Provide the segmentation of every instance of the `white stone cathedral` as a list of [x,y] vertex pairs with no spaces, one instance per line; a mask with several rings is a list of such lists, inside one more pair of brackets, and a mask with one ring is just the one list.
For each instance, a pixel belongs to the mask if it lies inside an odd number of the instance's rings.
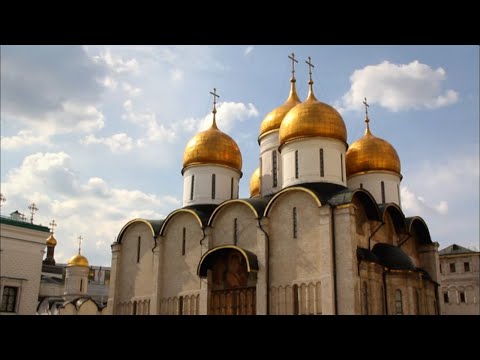
[[367,110],[365,135],[348,146],[345,122],[335,108],[315,99],[310,65],[309,97],[302,103],[296,92],[292,58],[291,91],[285,103],[268,114],[260,125],[260,162],[250,181],[251,198],[239,199],[238,191],[242,170],[242,155],[235,141],[216,126],[215,91],[212,126],[192,138],[185,148],[183,163],[183,207],[158,220],[134,219],[125,224],[112,247],[112,263],[111,284],[107,309],[110,314],[165,314],[174,315],[219,314],[238,315],[249,314],[439,314],[438,287],[439,271],[438,244],[432,242],[427,225],[421,217],[405,217],[401,208],[399,186],[402,179],[399,157],[392,144],[371,134]]

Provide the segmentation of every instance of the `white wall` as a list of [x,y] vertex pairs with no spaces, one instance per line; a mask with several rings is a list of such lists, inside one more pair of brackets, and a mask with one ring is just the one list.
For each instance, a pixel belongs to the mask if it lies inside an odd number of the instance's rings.
[[[194,166],[189,166],[185,171],[183,175],[184,180],[183,193],[183,206],[202,204],[219,204],[224,201],[233,198],[238,198],[238,187],[241,173],[234,169],[229,167],[214,165],[196,165]],[[212,174],[215,174],[215,199],[212,199]],[[190,200],[191,190],[192,175],[195,175],[193,200]],[[231,197],[231,180],[233,177],[233,197]]]
[[[346,144],[341,141],[333,139],[320,137],[302,139],[285,144],[281,149],[281,153],[283,173],[283,187],[299,184],[313,182],[325,182],[347,186],[346,177],[345,162]],[[323,149],[324,167],[324,176],[320,177],[320,149]],[[295,177],[295,151],[298,151],[298,174],[298,178]],[[341,156],[343,160],[341,166]],[[342,178],[342,171],[343,173],[343,181]]]
[[16,307],[15,314],[28,315],[35,315],[38,299],[40,284],[42,261],[46,246],[46,240],[50,233],[2,223],[0,228],[0,302],[2,298],[4,286],[9,286],[18,287]]
[[83,296],[87,293],[88,283],[88,279],[89,267],[83,266],[67,266],[66,271],[65,288],[65,292],[66,300],[72,300],[77,297]]
[[[260,156],[262,164],[261,167],[261,195],[266,196],[276,192],[282,189],[282,165],[281,156],[278,151],[279,141],[279,132],[276,130],[264,136],[260,141]],[[277,186],[273,188],[273,171],[272,152],[277,151]]]
[[381,186],[381,182],[384,181],[385,193],[385,203],[395,203],[401,207],[401,201],[399,197],[399,187],[401,179],[399,175],[392,172],[382,171],[370,172],[363,174],[359,174],[348,177],[348,188],[353,190],[359,188],[361,183],[364,189],[368,190],[373,196],[378,204],[382,204]]

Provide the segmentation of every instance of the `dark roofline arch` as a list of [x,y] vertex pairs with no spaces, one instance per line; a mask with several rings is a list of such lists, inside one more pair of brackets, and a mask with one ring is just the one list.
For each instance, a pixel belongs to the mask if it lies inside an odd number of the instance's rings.
[[423,244],[428,244],[432,243],[432,242],[429,230],[427,225],[423,218],[419,216],[416,216],[412,217],[406,218],[406,222],[408,230],[408,231],[411,235],[413,229],[415,229],[419,237],[420,242],[425,243]]
[[159,235],[163,236],[166,227],[170,220],[176,215],[180,213],[187,213],[193,215],[199,224],[201,229],[202,228],[204,227],[202,221],[197,213],[191,209],[187,209],[183,208],[182,209],[178,209],[170,213],[163,222],[159,232]]
[[207,271],[211,265],[209,260],[210,256],[218,251],[226,249],[232,249],[236,250],[242,254],[245,259],[247,267],[247,272],[258,272],[258,263],[257,256],[253,253],[249,251],[234,245],[222,245],[209,250],[202,256],[199,262],[197,269],[197,275],[200,277],[207,277]]
[[135,223],[139,222],[144,223],[149,227],[153,237],[155,238],[158,233],[163,222],[163,220],[149,220],[141,218],[138,218],[131,220],[124,225],[120,231],[116,241],[117,243],[121,243],[123,236],[123,235],[127,229],[129,227]]
[[217,213],[219,212],[225,207],[231,204],[237,203],[245,205],[252,211],[256,219],[258,219],[259,215],[257,211],[252,204],[243,199],[231,199],[223,202],[217,207],[215,209],[211,215],[208,221],[207,226],[211,226]]
[[359,188],[354,190],[345,190],[338,193],[331,197],[328,201],[329,204],[335,206],[351,203],[355,197],[364,205],[365,211],[368,219],[371,220],[383,221],[380,210],[374,198],[371,193],[364,189]]
[[282,190],[273,196],[266,206],[263,216],[267,217],[271,207],[276,200],[283,195],[288,192],[293,191],[302,191],[307,193],[312,196],[316,203],[317,203],[318,207],[319,207],[323,206],[318,196],[311,190],[304,187],[298,186],[293,186],[295,187],[290,187]]
[[379,208],[382,213],[382,219],[385,223],[385,217],[388,212],[391,217],[395,228],[397,233],[407,233],[407,224],[404,213],[398,205],[394,203],[384,204],[379,206]]

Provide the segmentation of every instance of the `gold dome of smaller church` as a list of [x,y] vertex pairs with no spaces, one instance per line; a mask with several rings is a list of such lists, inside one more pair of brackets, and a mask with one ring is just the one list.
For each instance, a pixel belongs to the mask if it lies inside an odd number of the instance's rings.
[[81,266],[88,267],[89,265],[87,258],[82,255],[79,253],[69,259],[67,267],[68,266]]
[[46,242],[47,246],[55,246],[57,245],[57,241],[54,236],[52,232],[48,238],[47,238]]
[[[207,164],[222,165],[231,167],[241,172],[242,166],[242,158],[240,150],[236,142],[228,135],[219,130],[216,124],[215,115],[217,111],[215,106],[216,102],[214,100],[213,118],[212,125],[208,130],[198,133],[188,142],[184,152],[183,163],[183,169],[190,165],[202,165]],[[216,93],[211,93],[217,96]]]
[[258,166],[255,171],[253,173],[250,180],[250,197],[260,196],[260,182],[261,181],[260,176],[260,170]]
[[375,136],[370,132],[368,112],[365,120],[366,124],[366,128],[364,136],[350,145],[346,153],[346,174],[349,176],[360,173],[372,171],[388,171],[396,173],[400,175],[401,165],[399,157],[395,149],[390,143],[385,140]]

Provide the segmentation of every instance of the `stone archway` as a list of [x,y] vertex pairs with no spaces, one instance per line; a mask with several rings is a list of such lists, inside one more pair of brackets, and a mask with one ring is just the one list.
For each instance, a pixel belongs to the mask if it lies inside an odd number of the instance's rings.
[[258,268],[255,254],[234,246],[223,246],[209,251],[203,256],[199,266],[199,275],[203,277],[207,274],[209,289],[208,314],[217,315],[255,315],[256,311],[256,272]]

